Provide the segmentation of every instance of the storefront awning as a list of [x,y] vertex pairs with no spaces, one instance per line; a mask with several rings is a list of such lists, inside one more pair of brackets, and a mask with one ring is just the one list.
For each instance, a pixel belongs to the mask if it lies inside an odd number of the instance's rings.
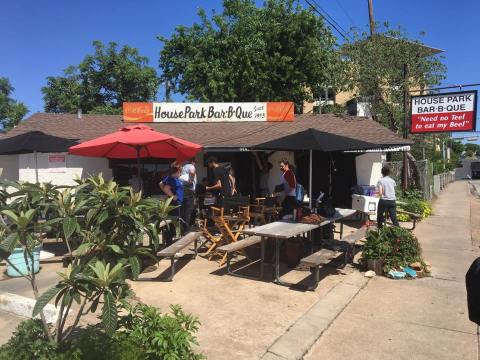
[[394,146],[390,146],[384,147],[386,146],[381,146],[378,148],[373,148],[362,150],[349,150],[343,152],[347,153],[372,153],[391,152],[408,151],[412,150],[410,145],[406,145],[400,146],[396,145]]

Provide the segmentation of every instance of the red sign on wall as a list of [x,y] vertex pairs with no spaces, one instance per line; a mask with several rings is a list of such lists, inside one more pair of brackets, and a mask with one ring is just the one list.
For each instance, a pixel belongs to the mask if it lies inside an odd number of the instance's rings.
[[416,96],[411,97],[411,120],[410,133],[423,133],[440,132],[475,131],[476,119],[477,90],[470,91]]

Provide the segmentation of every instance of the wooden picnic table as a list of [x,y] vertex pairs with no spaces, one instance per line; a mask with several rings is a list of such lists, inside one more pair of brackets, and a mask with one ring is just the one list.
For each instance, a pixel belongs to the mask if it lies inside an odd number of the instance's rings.
[[[281,242],[286,239],[298,236],[305,233],[309,233],[310,231],[319,227],[320,225],[297,223],[290,221],[277,221],[272,223],[244,230],[244,234],[261,236],[262,240],[262,245],[264,248],[266,239],[275,239],[275,258],[274,279],[274,283],[286,286],[290,286],[290,283],[282,282],[280,278],[280,252]],[[261,264],[261,273],[263,274],[264,261]]]
[[[336,214],[330,218],[326,218],[321,224],[310,224],[298,223],[291,221],[278,221],[264,225],[243,230],[244,234],[262,236],[262,247],[267,239],[273,239],[275,243],[274,283],[278,284],[278,285],[291,286],[292,284],[284,282],[280,279],[280,252],[281,242],[286,239],[292,238],[305,233],[310,234],[311,231],[320,227],[339,221],[356,213],[357,210],[336,208]],[[261,270],[263,274],[264,263],[262,261]]]

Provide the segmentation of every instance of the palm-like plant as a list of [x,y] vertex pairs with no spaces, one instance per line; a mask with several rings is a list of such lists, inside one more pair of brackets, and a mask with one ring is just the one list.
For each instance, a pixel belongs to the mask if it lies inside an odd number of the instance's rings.
[[[4,201],[2,213],[8,220],[1,223],[0,229],[3,240],[0,244],[0,253],[5,259],[13,249],[20,245],[26,249],[25,254],[33,260],[33,249],[39,240],[36,234],[56,228],[65,241],[73,260],[64,274],[60,272],[61,279],[57,285],[39,296],[33,271],[26,276],[31,282],[37,302],[33,312],[34,316],[40,314],[44,321],[42,310],[48,302],[55,298],[55,304],[60,306],[59,316],[53,334],[44,320],[45,330],[51,340],[59,342],[67,338],[78,325],[80,317],[90,312],[95,313],[100,304],[102,308],[102,322],[108,334],[116,330],[117,322],[117,304],[127,298],[129,291],[124,279],[129,276],[135,279],[139,276],[141,269],[140,263],[143,256],[157,260],[151,253],[159,247],[159,232],[170,211],[174,209],[169,200],[143,199],[141,193],[135,192],[130,187],[122,187],[111,180],[106,180],[100,175],[77,181],[77,186],[61,188],[49,185],[10,183],[16,190],[12,195],[2,193],[6,199],[13,198],[12,202]],[[78,305],[72,326],[65,329],[66,320],[75,302]],[[150,238],[153,249],[143,246],[144,233]]]

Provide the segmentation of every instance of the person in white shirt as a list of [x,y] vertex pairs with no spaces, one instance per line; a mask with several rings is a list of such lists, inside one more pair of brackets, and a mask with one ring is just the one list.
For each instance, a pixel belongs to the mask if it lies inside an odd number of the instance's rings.
[[388,212],[390,218],[394,226],[399,226],[396,214],[396,199],[395,188],[396,184],[394,180],[389,176],[390,172],[390,167],[384,166],[381,171],[383,177],[379,180],[377,184],[377,188],[380,199],[378,204],[377,215],[377,224],[378,228],[382,228],[385,221],[385,213]]
[[184,192],[182,207],[182,217],[185,222],[182,233],[187,233],[191,227],[194,223],[195,199],[195,191],[197,183],[197,178],[195,166],[195,159],[191,159],[185,163],[182,168],[181,174],[179,178],[183,186],[183,194]]

